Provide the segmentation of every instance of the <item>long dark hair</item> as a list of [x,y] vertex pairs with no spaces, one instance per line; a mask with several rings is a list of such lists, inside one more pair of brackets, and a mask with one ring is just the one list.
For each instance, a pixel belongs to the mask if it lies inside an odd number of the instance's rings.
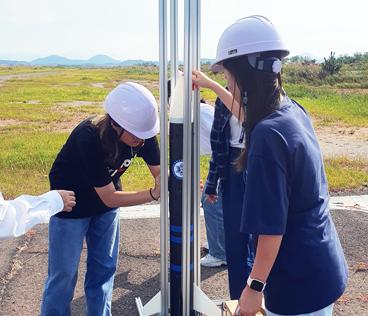
[[[241,104],[245,95],[247,96],[247,102],[244,109],[245,117],[245,130],[246,134],[245,141],[245,149],[241,154],[236,162],[237,168],[238,170],[242,170],[246,167],[247,159],[247,150],[250,144],[250,136],[253,129],[259,121],[278,109],[280,104],[280,99],[283,92],[281,78],[280,74],[276,74],[271,72],[260,71],[253,68],[249,63],[247,56],[241,56],[225,60],[223,63],[224,68],[230,72],[234,78],[236,83],[239,88],[241,97],[240,98]],[[267,52],[262,54],[261,57],[281,57],[279,52],[273,51],[275,52]]]
[[101,141],[102,147],[104,153],[105,161],[109,166],[114,166],[118,157],[119,153],[119,133],[114,129],[112,125],[119,126],[107,113],[104,115],[100,116],[93,119],[92,122],[96,127],[99,137]]

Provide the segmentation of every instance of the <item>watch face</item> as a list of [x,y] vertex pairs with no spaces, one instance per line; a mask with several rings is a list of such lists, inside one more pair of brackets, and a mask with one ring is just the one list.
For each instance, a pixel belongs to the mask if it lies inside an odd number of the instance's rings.
[[264,285],[265,284],[257,280],[252,280],[250,287],[252,289],[259,292],[262,292]]

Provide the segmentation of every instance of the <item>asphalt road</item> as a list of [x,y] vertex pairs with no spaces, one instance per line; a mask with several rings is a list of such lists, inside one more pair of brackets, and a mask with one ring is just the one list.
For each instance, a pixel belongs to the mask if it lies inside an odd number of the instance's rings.
[[[112,309],[113,315],[121,315],[126,316],[137,315],[134,298],[140,296],[144,304],[159,290],[160,267],[159,246],[159,218],[129,219],[122,218],[121,223],[121,235],[119,267],[116,275],[115,282]],[[39,225],[27,235],[14,240],[0,241],[0,316],[21,315],[38,315],[44,282],[47,272],[47,225]],[[348,289],[340,301],[336,306],[334,315],[368,315],[368,213],[341,209],[331,211],[341,239],[350,269],[350,277]],[[228,298],[227,283],[227,273],[225,268],[213,269],[202,269],[202,288],[211,299],[223,299]],[[84,300],[83,283],[85,268],[86,249],[82,255],[78,281],[72,306],[73,315],[84,315]],[[204,234],[204,226],[202,221],[202,241]]]

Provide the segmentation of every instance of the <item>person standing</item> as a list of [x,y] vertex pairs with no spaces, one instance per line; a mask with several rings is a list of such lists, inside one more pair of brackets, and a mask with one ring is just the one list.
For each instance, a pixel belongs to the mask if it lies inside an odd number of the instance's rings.
[[[70,307],[78,274],[78,268],[84,237],[87,245],[87,270],[84,284],[88,315],[102,316],[111,315],[111,305],[114,277],[117,266],[119,243],[119,207],[137,205],[159,199],[160,191],[160,158],[158,142],[156,136],[159,131],[159,124],[156,101],[151,92],[140,84],[127,82],[118,86],[109,93],[104,102],[106,114],[100,117],[91,118],[83,121],[74,129],[56,158],[49,174],[51,189],[65,189],[74,191],[78,202],[71,212],[58,214],[51,218],[49,226],[49,248],[48,275],[45,285],[41,310],[41,315],[45,316],[70,315],[71,311]],[[127,170],[136,156],[142,157],[148,166],[155,183],[155,187],[141,191],[123,191],[120,178]]]
[[[204,211],[204,215],[206,228],[206,232],[208,244],[208,254],[201,258],[200,263],[202,266],[212,268],[226,265],[226,256],[224,235],[223,212],[222,200],[220,190],[216,200],[210,201],[206,199],[205,187],[202,192],[201,201],[202,207]],[[210,155],[212,152],[210,140],[210,133],[212,128],[214,117],[214,110],[213,106],[206,104],[202,99],[200,106],[200,155]]]
[[286,315],[331,316],[333,312],[333,304],[343,293],[346,287],[348,276],[348,269],[341,245],[329,209],[329,195],[322,155],[310,117],[302,106],[288,97],[282,87],[281,72],[282,65],[281,61],[289,52],[273,24],[264,16],[249,16],[235,22],[224,31],[218,43],[217,56],[212,69],[224,71],[231,93],[198,71],[193,72],[193,80],[196,86],[211,88],[244,124],[245,130],[245,149],[237,162],[237,168],[243,170],[245,182],[243,210],[239,227],[243,232],[256,235],[257,244],[255,261],[251,272],[240,298],[237,315],[246,316],[253,315],[260,310],[263,292],[268,316]]
[[[207,203],[216,203],[220,197],[222,201],[224,231],[226,260],[228,269],[228,277],[230,297],[232,300],[239,299],[248,277],[252,268],[254,257],[254,247],[251,235],[240,232],[240,228],[239,224],[241,220],[243,199],[245,187],[244,181],[242,173],[235,168],[235,163],[245,146],[242,133],[242,126],[237,116],[230,111],[225,105],[220,98],[217,98],[215,104],[214,122],[211,131],[211,140],[212,154],[209,166],[209,170],[205,186],[206,199]],[[195,77],[192,82],[197,83]]]

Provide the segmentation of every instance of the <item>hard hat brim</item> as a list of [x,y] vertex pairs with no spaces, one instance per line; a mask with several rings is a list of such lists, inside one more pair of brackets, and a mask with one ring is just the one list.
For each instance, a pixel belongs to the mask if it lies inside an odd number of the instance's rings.
[[133,131],[129,131],[131,130],[125,128],[128,132],[141,139],[145,140],[153,137],[157,135],[160,131],[160,123],[159,119],[157,119],[154,127],[150,130],[142,132]]
[[211,64],[210,68],[212,72],[217,73],[223,72],[224,70],[224,68],[222,64],[222,61],[218,62],[216,62],[212,64]]

